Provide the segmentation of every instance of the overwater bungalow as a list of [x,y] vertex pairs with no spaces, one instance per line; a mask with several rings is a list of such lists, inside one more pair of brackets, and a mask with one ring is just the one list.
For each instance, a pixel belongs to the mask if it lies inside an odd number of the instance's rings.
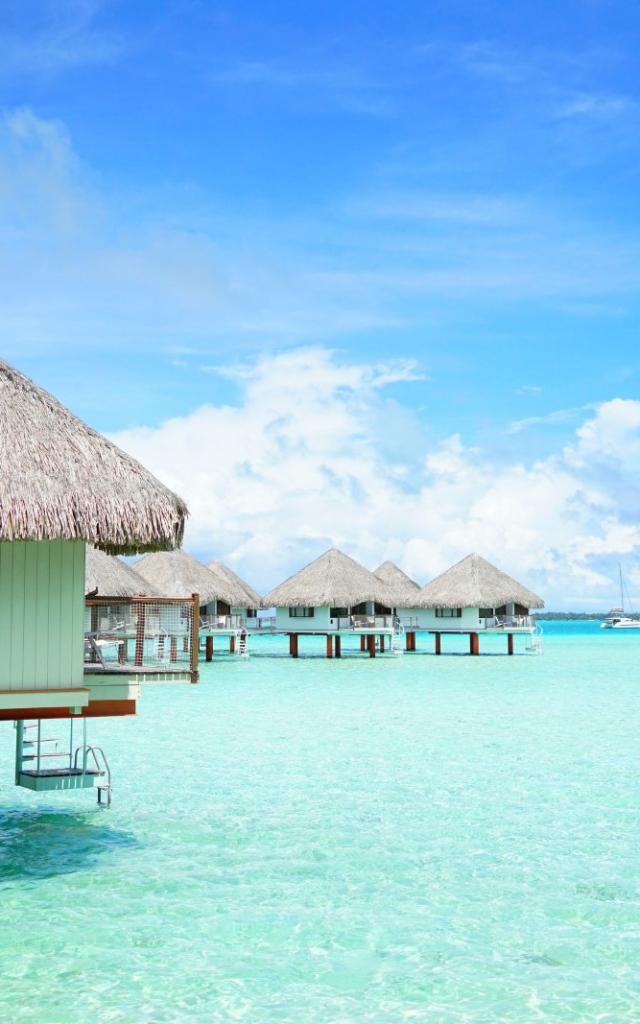
[[213,560],[207,564],[207,568],[226,582],[229,588],[230,604],[228,614],[237,617],[247,629],[254,629],[258,627],[257,611],[262,607],[262,597],[243,579],[228,566],[219,560]]
[[[98,787],[98,798],[110,802],[110,772],[103,750],[87,742],[87,722],[94,717],[135,715],[140,683],[154,677],[169,681],[197,681],[197,608],[190,599],[171,602],[162,633],[158,627],[158,598],[118,599],[118,609],[107,611],[104,628],[94,631],[85,627],[85,562],[87,542],[115,555],[171,548],[181,542],[187,510],[184,502],[129,456],[77,418],[58,401],[8,364],[0,362],[0,650],[0,720],[16,722],[15,784],[38,791]],[[68,736],[61,751],[51,723],[45,730],[42,722],[65,719]],[[103,610],[111,608],[111,596],[90,598]]]
[[465,634],[469,636],[470,654],[479,654],[479,634],[503,634],[507,636],[507,649],[509,654],[514,654],[514,637],[520,633],[533,638],[533,648],[539,646],[535,641],[537,630],[535,621],[530,614],[531,609],[544,607],[543,599],[474,552],[466,557],[421,589],[415,599],[415,607],[420,609],[419,628],[435,634],[436,655],[441,653],[442,634]]
[[394,599],[397,598],[402,607],[409,606],[411,600],[421,589],[419,584],[410,577],[394,562],[387,560],[372,572],[394,593]]
[[158,591],[153,587],[130,566],[117,557],[108,554],[88,544],[86,551],[85,572],[85,594],[89,597],[125,597],[158,595]]
[[[116,556],[108,554],[88,544],[86,551],[85,564],[85,642],[90,649],[88,656],[89,663],[94,665],[104,660],[104,653],[101,648],[113,648],[109,642],[104,643],[104,636],[110,633],[113,623],[117,621],[124,622],[129,615],[131,606],[129,599],[135,597],[158,596],[157,591],[128,565]],[[120,602],[120,598],[126,599]]]
[[172,551],[156,552],[146,555],[134,565],[135,571],[160,593],[166,596],[177,597],[192,593],[199,594],[200,635],[205,645],[206,660],[210,661],[213,656],[213,636],[227,637],[230,653],[247,653],[246,640],[246,630],[240,616],[232,614],[232,604],[238,588],[233,587],[221,576],[184,551],[178,549]]
[[263,608],[275,608],[275,632],[287,634],[290,639],[290,655],[298,657],[299,637],[303,635],[321,635],[327,637],[327,657],[341,657],[341,636],[360,634],[362,651],[367,650],[372,658],[377,650],[384,651],[388,641],[390,651],[396,649],[398,636],[390,603],[391,590],[380,579],[356,561],[333,547],[275,588],[263,600]]
[[410,651],[415,650],[415,632],[419,628],[420,610],[415,605],[415,600],[421,589],[419,585],[392,561],[387,560],[373,572],[389,589],[392,602],[392,610],[405,634],[406,649]]

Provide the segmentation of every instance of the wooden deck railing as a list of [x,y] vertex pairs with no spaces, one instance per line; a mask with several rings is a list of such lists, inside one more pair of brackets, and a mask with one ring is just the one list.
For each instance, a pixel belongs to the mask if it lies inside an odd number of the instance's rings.
[[87,598],[85,602],[85,672],[133,672],[137,675],[153,674],[189,673],[192,682],[198,682],[199,610],[199,596],[195,594],[184,598],[142,597],[103,597]]

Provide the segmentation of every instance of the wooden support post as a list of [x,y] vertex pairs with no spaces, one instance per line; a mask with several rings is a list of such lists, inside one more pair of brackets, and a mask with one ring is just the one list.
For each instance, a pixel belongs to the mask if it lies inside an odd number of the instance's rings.
[[191,683],[196,685],[199,681],[199,642],[200,620],[200,605],[199,594],[193,592],[192,597],[191,620],[191,636],[190,667]]
[[474,656],[479,655],[479,633],[472,632],[469,636],[470,642],[470,654]]
[[374,659],[376,652],[376,641],[375,634],[372,633],[367,636],[368,648],[369,656]]
[[136,604],[137,609],[135,647],[134,662],[136,667],[142,666],[144,655],[145,626],[146,612],[144,601]]
[[21,775],[23,766],[24,744],[24,721],[19,719],[15,722],[17,731],[16,738],[15,780],[15,784],[19,785]]
[[361,652],[365,652],[366,650],[366,637],[363,633],[360,636],[360,648]]
[[[98,608],[96,605],[92,605],[90,612],[91,623],[90,624],[91,635],[95,640],[97,637],[99,623]],[[90,661],[95,664],[98,660],[98,657],[96,651],[92,647]]]
[[442,651],[441,638],[441,633],[436,631],[435,636],[435,655],[441,655]]
[[335,657],[340,659],[341,655],[341,636],[336,634],[335,639]]
[[297,658],[298,656],[298,634],[293,633],[289,635],[290,657]]
[[379,640],[379,647],[380,653],[384,653],[385,651],[385,639],[384,635],[380,635]]
[[329,659],[333,658],[333,637],[329,634],[326,638],[326,657]]
[[507,634],[508,642],[508,655],[514,655],[514,634],[510,632]]
[[205,641],[205,656],[206,662],[210,662],[213,660],[214,650],[213,640],[213,636],[207,634]]
[[236,636],[232,635],[230,637],[229,650],[231,654],[235,654],[235,637]]

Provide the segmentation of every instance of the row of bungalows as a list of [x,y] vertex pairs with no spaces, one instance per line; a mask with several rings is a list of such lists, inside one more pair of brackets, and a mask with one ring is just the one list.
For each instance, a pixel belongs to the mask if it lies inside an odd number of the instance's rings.
[[233,633],[247,627],[248,623],[257,616],[257,610],[261,604],[261,597],[229,568],[217,560],[204,565],[181,549],[169,552],[158,552],[147,555],[134,564],[133,571],[158,593],[176,597],[191,593],[198,593],[202,629]]
[[257,611],[261,603],[261,597],[234,572],[220,561],[214,561],[204,565],[181,549],[169,552],[157,552],[146,555],[135,564],[133,571],[158,593],[173,597],[189,594],[198,594],[200,625],[200,638],[204,645],[206,660],[212,660],[214,648],[214,638],[227,637],[229,653],[248,654],[247,632],[257,621]]
[[182,550],[156,552],[146,555],[132,566],[93,548],[89,548],[87,554],[85,585],[87,600],[87,622],[91,611],[91,630],[95,631],[102,623],[99,602],[110,596],[112,606],[117,607],[116,597],[152,597],[197,600],[199,623],[199,637],[208,661],[213,657],[213,637],[227,637],[230,653],[247,653],[247,631],[259,628],[258,610],[263,602],[255,590],[224,563],[217,560],[204,565]]
[[[340,550],[333,547],[277,586],[262,599],[254,589],[220,561],[204,565],[182,550],[146,554],[133,568],[125,567],[127,587],[147,588],[147,593],[175,597],[198,594],[201,639],[208,661],[213,657],[213,637],[228,636],[230,653],[248,654],[248,634],[255,631],[288,635],[291,656],[298,656],[299,637],[307,635],[326,636],[328,657],[342,656],[342,636],[360,635],[360,648],[375,657],[376,651],[416,651],[416,633],[425,631],[434,634],[435,653],[441,653],[444,634],[467,634],[472,655],[479,652],[479,635],[491,633],[507,635],[508,653],[514,653],[514,638],[519,632],[533,637],[538,631],[530,610],[544,605],[540,597],[477,554],[472,553],[422,588],[392,561],[385,562],[372,572]],[[258,607],[269,611],[258,616]]]
[[[110,802],[110,771],[104,752],[90,742],[86,727],[92,718],[134,715],[141,682],[152,680],[197,682],[198,617],[195,601],[131,596],[129,588],[139,589],[122,563],[115,564],[108,556],[172,549],[181,543],[187,511],[185,503],[127,454],[82,422],[52,396],[15,369],[0,360],[0,651],[0,720],[16,724],[15,784],[37,791],[89,788],[98,780],[98,797]],[[87,582],[107,564],[112,575],[106,589],[120,591],[120,597],[94,595],[86,602]],[[56,724],[69,738],[53,736]]]
[[[508,653],[514,653],[514,636],[520,633],[532,636],[538,631],[530,609],[544,607],[540,597],[474,552],[422,588],[392,562],[384,562],[374,573],[334,547],[325,553],[271,591],[263,600],[263,606],[275,608],[274,631],[290,634],[290,654],[297,656],[299,634],[321,634],[330,637],[354,632],[361,635],[361,648],[374,657],[376,650],[385,650],[385,637],[390,636],[390,649],[397,652],[402,634],[406,637],[406,650],[416,650],[416,632],[426,631],[434,634],[436,654],[441,653],[442,635],[447,634],[468,634],[470,654],[478,654],[480,633],[504,633],[508,639]],[[333,646],[327,641],[327,656],[333,656]],[[339,657],[342,647],[338,638],[336,649]]]

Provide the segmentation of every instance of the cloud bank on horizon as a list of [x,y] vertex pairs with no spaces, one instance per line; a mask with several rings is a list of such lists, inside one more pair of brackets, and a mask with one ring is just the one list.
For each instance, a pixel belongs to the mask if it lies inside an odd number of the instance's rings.
[[[527,463],[497,459],[489,447],[466,447],[457,433],[429,442],[411,410],[384,395],[393,382],[420,380],[414,365],[394,360],[376,365],[347,363],[339,354],[323,348],[304,348],[260,359],[249,367],[220,368],[219,372],[240,384],[241,398],[237,405],[204,405],[183,417],[118,433],[112,438],[187,499],[191,512],[184,547],[204,558],[223,557],[264,591],[332,545],[339,546],[371,568],[389,557],[423,583],[474,549],[540,591],[553,607],[604,608],[615,596],[611,559],[628,559],[636,567],[640,544],[637,510],[640,497],[640,401],[612,398],[585,415],[569,443],[548,457]],[[631,581],[640,584],[637,570]]]

